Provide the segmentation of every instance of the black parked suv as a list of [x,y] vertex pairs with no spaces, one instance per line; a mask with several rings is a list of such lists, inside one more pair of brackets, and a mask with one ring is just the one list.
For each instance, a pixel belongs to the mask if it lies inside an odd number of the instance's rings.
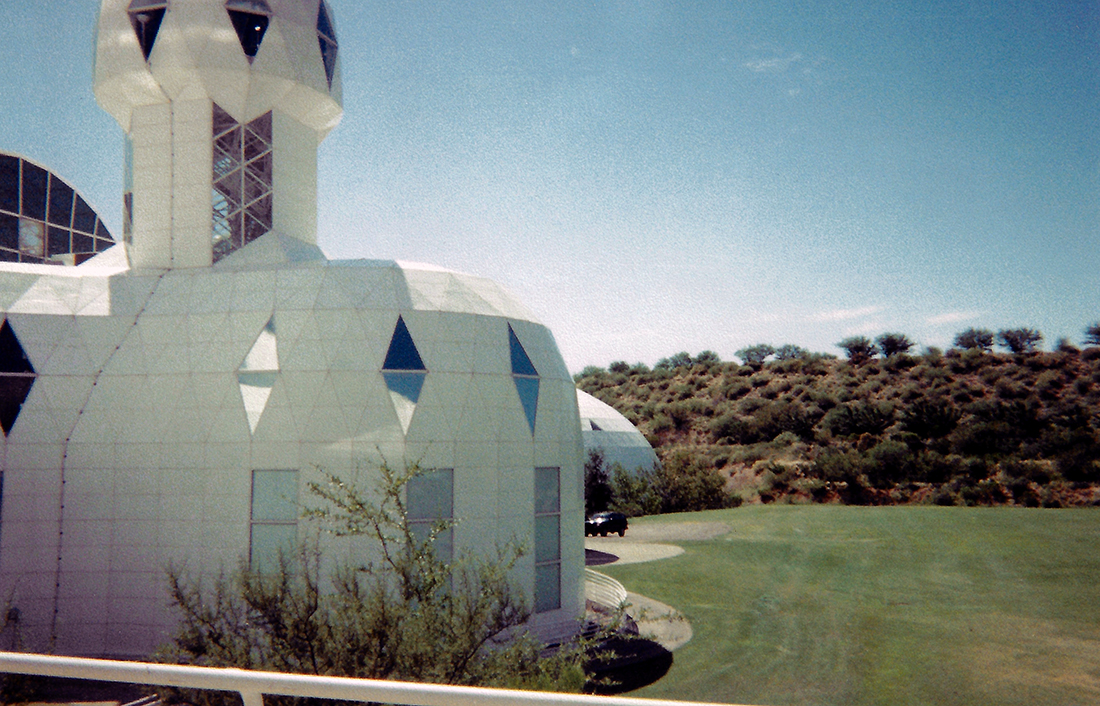
[[628,526],[627,517],[621,513],[608,511],[596,513],[585,520],[585,536],[595,535],[606,536],[610,533],[618,533],[620,537],[624,536],[626,530]]

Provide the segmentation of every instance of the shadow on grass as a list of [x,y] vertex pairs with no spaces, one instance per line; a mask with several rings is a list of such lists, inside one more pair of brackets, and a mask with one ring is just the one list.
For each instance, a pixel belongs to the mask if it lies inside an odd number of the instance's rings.
[[616,656],[608,661],[596,661],[589,664],[588,668],[592,676],[604,682],[593,689],[593,693],[604,695],[620,694],[654,683],[667,673],[673,662],[673,653],[655,641],[631,636],[623,637],[615,636],[601,645],[599,649],[614,652]]

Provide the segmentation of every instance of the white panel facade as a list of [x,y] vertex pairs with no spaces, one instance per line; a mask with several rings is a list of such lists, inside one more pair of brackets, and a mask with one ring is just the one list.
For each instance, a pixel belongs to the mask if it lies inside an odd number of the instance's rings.
[[[235,567],[251,553],[253,473],[297,480],[300,499],[319,468],[369,485],[380,462],[452,470],[455,551],[480,552],[511,540],[532,546],[536,522],[535,478],[559,477],[561,579],[531,624],[548,638],[574,631],[584,611],[582,443],[574,387],[550,332],[494,282],[436,267],[391,261],[329,261],[316,246],[316,154],[319,142],[340,119],[340,67],[331,18],[321,0],[268,0],[272,15],[258,46],[236,32],[221,0],[179,0],[130,8],[130,0],[103,0],[99,14],[94,78],[97,101],[118,120],[132,146],[130,238],[75,267],[0,262],[0,469],[0,591],[14,602],[25,647],[73,654],[147,656],[171,636],[176,617],[168,606],[166,569],[172,562],[209,576]],[[363,538],[327,541],[329,557],[364,560],[376,547]],[[528,556],[513,577],[532,597],[535,592],[535,558]],[[240,222],[242,229],[226,237],[224,225]]]

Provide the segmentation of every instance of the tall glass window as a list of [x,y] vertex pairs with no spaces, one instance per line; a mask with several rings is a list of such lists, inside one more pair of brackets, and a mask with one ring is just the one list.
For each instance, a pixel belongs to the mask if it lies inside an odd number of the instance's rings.
[[213,167],[212,222],[213,261],[217,261],[271,230],[273,222],[273,185],[272,116],[269,112],[244,125],[239,123],[225,111],[215,104],[213,108]]
[[536,613],[561,608],[560,499],[560,473],[558,467],[535,468],[534,484],[535,498],[535,587],[534,600]]
[[[425,541],[436,523],[453,518],[453,469],[435,469],[416,476],[410,479],[406,486],[406,512],[411,531],[418,541]],[[453,557],[453,528],[449,528],[437,535],[434,544],[436,556],[441,560],[449,563]]]
[[252,480],[250,549],[250,569],[260,573],[272,573],[278,569],[280,554],[291,557],[297,549],[297,522],[299,514],[298,499],[298,470],[254,470]]

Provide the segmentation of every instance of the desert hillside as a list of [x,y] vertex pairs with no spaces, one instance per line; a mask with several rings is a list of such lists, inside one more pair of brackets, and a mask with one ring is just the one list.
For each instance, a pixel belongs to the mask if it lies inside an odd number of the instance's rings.
[[[645,434],[672,475],[687,473],[695,480],[722,481],[720,495],[712,481],[708,507],[751,502],[840,502],[858,504],[933,502],[944,504],[1009,504],[1056,506],[1090,504],[1100,500],[1100,346],[1079,350],[1065,344],[1056,352],[997,353],[982,347],[928,350],[924,354],[856,355],[847,360],[796,350],[780,359],[759,355],[752,366],[722,361],[710,351],[694,357],[681,353],[650,367],[617,362],[605,369],[589,367],[575,377],[578,386],[619,410]],[[650,478],[658,485],[676,481],[666,478]],[[615,485],[613,469],[606,469],[610,485]],[[665,510],[690,509],[666,504]]]

